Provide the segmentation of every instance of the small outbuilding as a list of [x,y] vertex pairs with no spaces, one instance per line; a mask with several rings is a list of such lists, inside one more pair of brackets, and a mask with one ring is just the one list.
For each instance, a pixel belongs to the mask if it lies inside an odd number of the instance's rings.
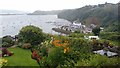
[[90,40],[93,39],[99,40],[99,37],[97,36],[90,36],[88,37]]

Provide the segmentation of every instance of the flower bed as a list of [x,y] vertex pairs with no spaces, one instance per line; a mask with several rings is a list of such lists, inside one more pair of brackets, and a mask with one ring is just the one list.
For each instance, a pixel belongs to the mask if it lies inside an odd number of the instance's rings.
[[69,46],[68,48],[69,42],[66,40],[62,42],[61,40],[54,40],[52,43],[53,45],[58,46],[64,47],[64,53],[69,52]]
[[0,67],[5,66],[7,65],[8,61],[8,60],[1,58],[0,59]]

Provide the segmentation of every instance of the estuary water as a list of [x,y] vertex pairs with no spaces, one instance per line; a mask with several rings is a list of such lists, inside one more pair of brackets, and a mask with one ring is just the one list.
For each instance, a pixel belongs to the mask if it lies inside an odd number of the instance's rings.
[[64,25],[69,25],[70,23],[70,22],[64,19],[60,19],[56,16],[58,15],[2,15],[4,16],[0,16],[0,37],[2,37],[8,35],[17,35],[22,27],[23,27],[27,25],[33,25],[38,27],[42,29],[44,31],[42,32],[53,34],[59,34],[53,31],[52,32],[52,28],[58,27]]

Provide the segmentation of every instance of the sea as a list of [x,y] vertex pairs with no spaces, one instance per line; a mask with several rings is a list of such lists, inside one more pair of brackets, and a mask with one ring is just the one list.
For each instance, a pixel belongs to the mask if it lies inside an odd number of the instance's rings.
[[22,28],[23,27],[29,25],[33,25],[38,27],[45,33],[54,34],[58,34],[58,33],[53,31],[52,28],[56,28],[64,25],[68,25],[72,23],[71,22],[67,20],[58,18],[58,16],[56,15],[0,15],[0,37],[2,37],[7,35],[11,35],[12,36],[17,35]]

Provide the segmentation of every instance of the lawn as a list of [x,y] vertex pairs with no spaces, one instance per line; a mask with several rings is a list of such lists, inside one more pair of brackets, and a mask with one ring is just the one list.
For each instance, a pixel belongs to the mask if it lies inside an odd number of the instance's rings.
[[35,61],[37,60],[32,59],[31,56],[31,51],[30,50],[26,50],[21,48],[15,47],[17,48],[8,48],[8,50],[14,53],[14,55],[9,57],[3,57],[8,60],[8,62],[7,66],[39,66],[37,62]]

